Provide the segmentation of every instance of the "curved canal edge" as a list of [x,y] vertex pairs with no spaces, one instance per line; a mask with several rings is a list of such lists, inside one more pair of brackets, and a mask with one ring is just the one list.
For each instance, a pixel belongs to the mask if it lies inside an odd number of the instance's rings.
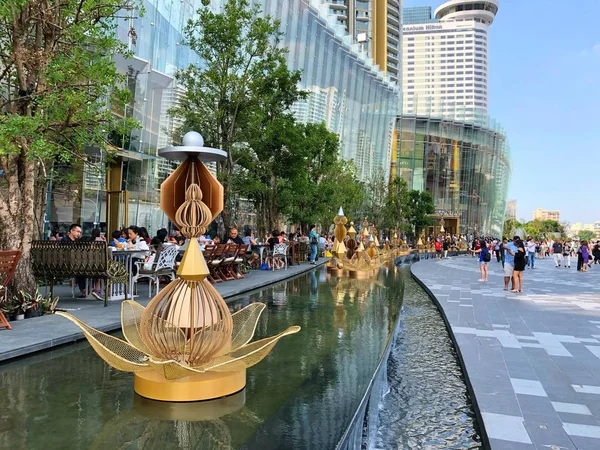
[[[351,420],[335,448],[335,450],[357,450],[362,448],[364,444],[368,444],[376,433],[378,426],[378,410],[381,399],[387,391],[387,384],[388,374],[387,369],[391,351],[399,331],[400,318],[401,314],[400,311],[396,316],[391,332],[388,335],[382,355],[377,364],[376,369],[370,380],[363,396]],[[395,264],[384,270],[391,270],[395,271],[397,277],[400,278],[399,269]],[[400,285],[401,290],[397,295],[402,299],[404,295],[404,284],[402,281]]]
[[485,449],[491,449],[489,438],[484,423],[483,417],[476,397],[474,388],[467,369],[462,351],[447,315],[447,313],[442,304],[429,288],[426,283],[421,280],[415,273],[415,267],[425,264],[425,262],[421,262],[411,265],[410,269],[412,278],[416,281],[432,300],[438,309],[444,322],[449,335],[455,349],[464,378],[468,393],[472,403],[479,431],[482,444]]

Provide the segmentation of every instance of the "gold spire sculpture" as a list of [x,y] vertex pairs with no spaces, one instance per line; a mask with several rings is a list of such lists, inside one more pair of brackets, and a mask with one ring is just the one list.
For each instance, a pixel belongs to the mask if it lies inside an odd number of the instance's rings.
[[335,225],[334,232],[334,241],[332,249],[332,257],[328,263],[327,270],[332,273],[340,273],[343,269],[343,260],[346,252],[346,248],[344,242],[347,232],[345,225],[347,223],[347,219],[344,214],[342,207],[341,206],[333,221]]
[[362,223],[362,239],[360,239],[364,242],[367,242],[370,234],[369,229],[369,223],[366,217]]
[[188,245],[177,273],[177,278],[155,296],[145,308],[135,301],[123,301],[121,308],[121,322],[125,341],[95,330],[68,313],[58,312],[79,326],[98,355],[117,370],[134,373],[134,391],[143,397],[161,401],[184,402],[214,399],[233,394],[242,390],[246,384],[246,369],[261,361],[273,348],[280,338],[299,331],[301,327],[293,326],[277,335],[250,343],[265,304],[254,303],[233,314],[221,296],[208,280],[209,271],[197,239],[223,207],[223,188],[202,162],[223,160],[227,155],[223,151],[204,147],[203,137],[194,131],[184,135],[183,146],[166,148],[158,152],[162,157],[185,160],[161,185],[161,207],[188,240]]
[[373,238],[373,241],[376,247],[379,249],[379,247],[378,232],[374,224],[371,225],[370,233]]
[[357,246],[357,242],[355,239],[355,237],[357,233],[354,227],[354,223],[350,221],[350,225],[347,231],[348,238],[345,245],[347,249],[346,254],[346,258],[351,259],[355,252]]
[[357,233],[354,227],[354,222],[350,222],[350,225],[347,231],[347,233],[350,239],[354,240],[355,237]]

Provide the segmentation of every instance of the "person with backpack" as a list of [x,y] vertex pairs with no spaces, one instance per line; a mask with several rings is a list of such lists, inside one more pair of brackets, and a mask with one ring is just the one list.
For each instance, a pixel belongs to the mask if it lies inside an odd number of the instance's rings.
[[485,240],[481,239],[479,243],[480,243],[480,248],[474,251],[479,254],[479,258],[481,278],[480,277],[479,281],[484,282],[488,282],[488,264],[491,260],[491,255],[490,250],[487,245]]

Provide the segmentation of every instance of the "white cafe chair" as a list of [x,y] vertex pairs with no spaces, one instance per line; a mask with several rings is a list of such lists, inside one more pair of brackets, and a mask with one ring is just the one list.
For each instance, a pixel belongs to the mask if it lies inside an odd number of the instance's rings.
[[153,280],[156,286],[156,293],[160,291],[159,283],[160,285],[159,276],[169,276],[172,282],[175,278],[175,271],[174,267],[176,258],[179,252],[179,248],[173,244],[172,246],[164,247],[157,255],[158,260],[153,265],[151,269],[145,269],[144,266],[145,262],[141,261],[135,262],[138,267],[137,274],[131,279],[135,286],[139,280],[143,278],[147,278],[152,279],[149,283],[149,296],[152,297],[152,280]]

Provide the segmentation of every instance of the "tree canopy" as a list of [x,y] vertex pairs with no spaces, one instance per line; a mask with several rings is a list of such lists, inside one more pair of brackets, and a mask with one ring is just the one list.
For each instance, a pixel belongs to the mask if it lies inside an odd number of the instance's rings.
[[270,136],[259,151],[282,146],[273,134],[275,129],[290,125],[288,114],[290,106],[303,95],[298,86],[301,72],[288,70],[285,58],[286,49],[279,46],[281,35],[278,21],[269,16],[263,17],[258,3],[251,6],[247,0],[227,0],[221,12],[214,12],[206,2],[198,11],[198,17],[187,25],[184,32],[187,45],[198,54],[202,62],[198,64],[191,64],[185,69],[178,72],[177,79],[185,87],[186,92],[179,105],[171,110],[170,114],[182,118],[184,122],[182,133],[189,130],[199,131],[204,137],[206,145],[222,149],[227,152],[227,160],[218,166],[218,175],[225,188],[225,207],[222,213],[225,227],[230,226],[235,210],[234,198],[240,195],[239,184],[234,183],[233,176],[236,164],[247,155],[246,149],[249,143],[265,133]]
[[16,248],[23,252],[17,275],[13,278],[21,287],[30,288],[34,282],[29,267],[29,253],[32,240],[39,236],[42,225],[47,185],[53,165],[68,165],[72,171],[86,162],[86,149],[92,147],[106,151],[106,138],[114,129],[123,135],[135,124],[112,114],[107,105],[109,101],[117,108],[126,102],[130,92],[120,88],[123,78],[118,74],[112,58],[117,53],[127,53],[124,44],[116,38],[115,28],[118,14],[131,14],[134,4],[125,0],[63,0],[59,2],[40,0],[15,0],[0,2],[0,168],[5,175],[0,182],[0,241],[3,248]]

